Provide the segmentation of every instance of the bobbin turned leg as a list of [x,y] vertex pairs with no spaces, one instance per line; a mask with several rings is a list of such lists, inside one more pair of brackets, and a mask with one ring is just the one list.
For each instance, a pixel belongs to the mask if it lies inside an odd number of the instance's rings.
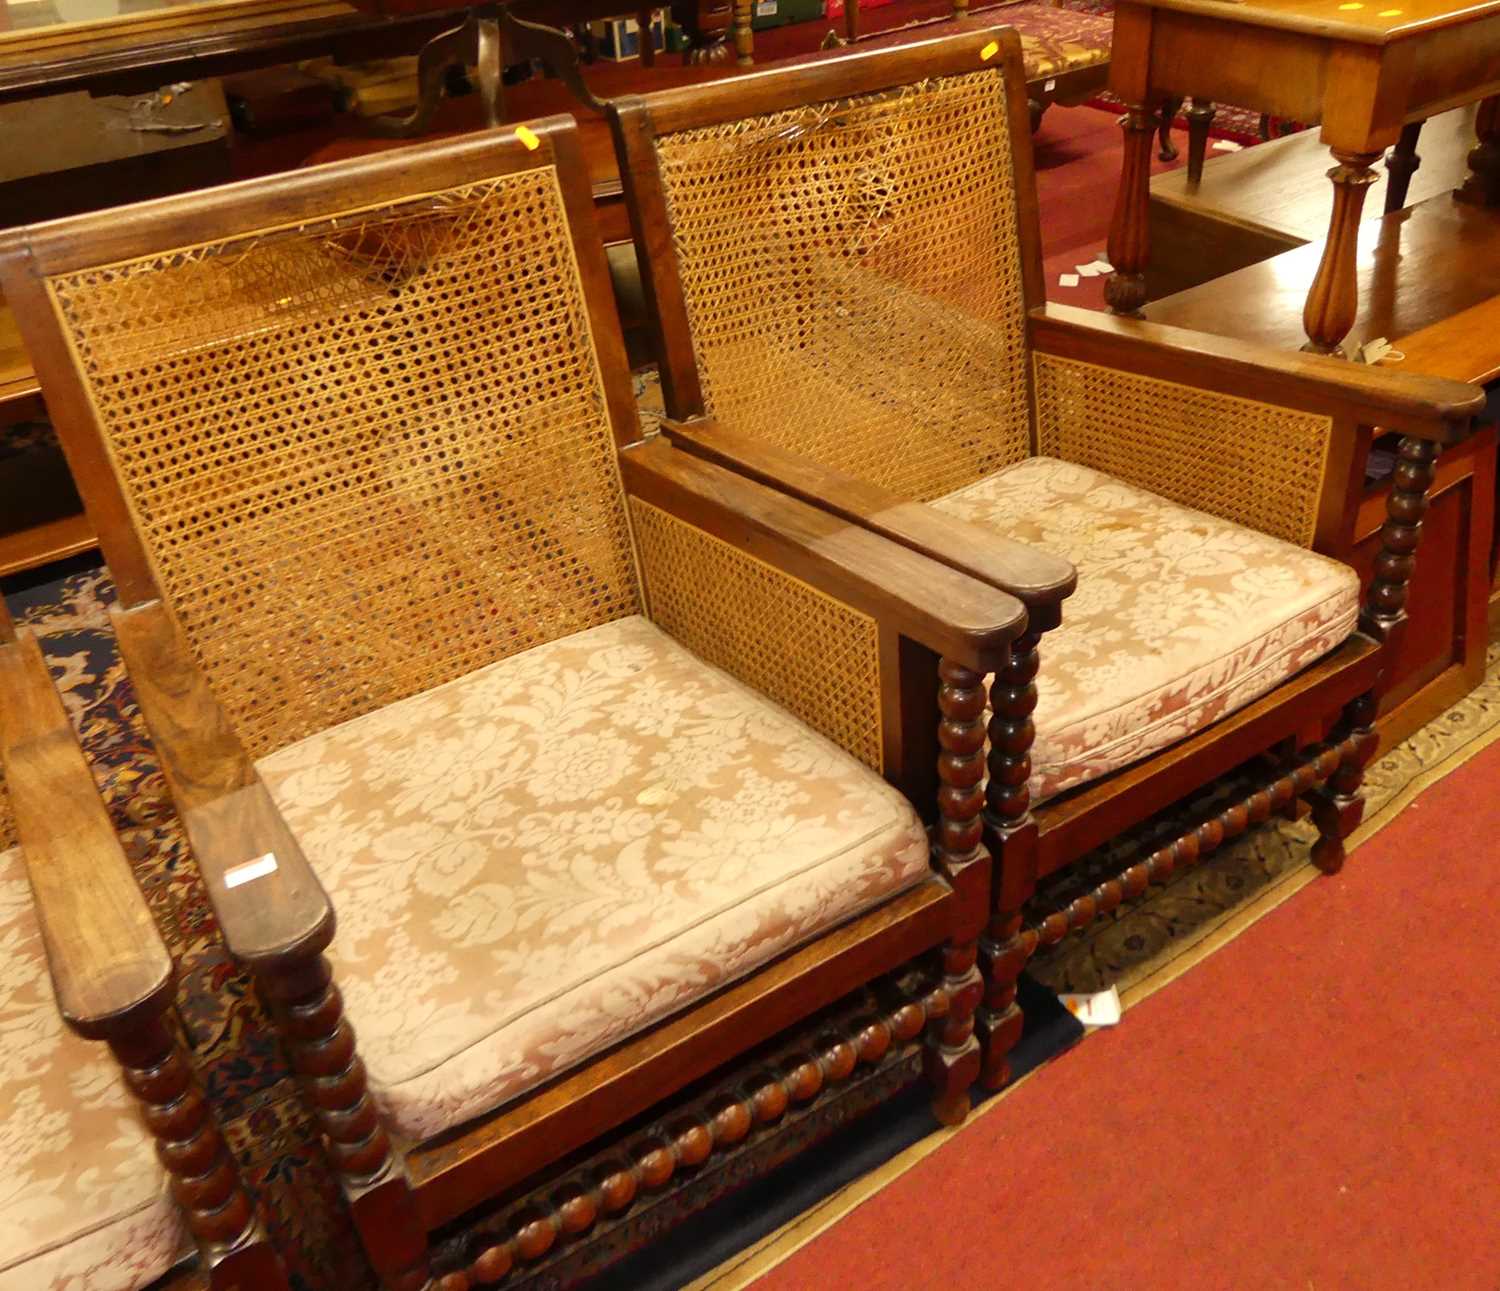
[[1010,1078],[1008,1055],[1020,1036],[1025,1018],[1016,1002],[1018,979],[1036,942],[1022,935],[1022,909],[1036,889],[1037,831],[1030,809],[1031,749],[1035,732],[1032,717],[1037,698],[1035,679],[1039,668],[1038,633],[1028,632],[1014,642],[1009,662],[995,677],[991,691],[989,774],[986,798],[985,839],[995,860],[994,892],[986,935],[981,943],[981,970],[986,990],[977,1025],[983,1054],[981,1080],[990,1089],[1002,1087]]
[[1326,874],[1336,874],[1341,870],[1345,856],[1345,841],[1358,825],[1363,815],[1364,803],[1361,788],[1365,768],[1377,749],[1378,737],[1373,729],[1376,707],[1375,695],[1368,693],[1357,698],[1346,707],[1331,742],[1342,751],[1338,766],[1322,787],[1307,796],[1320,837],[1311,852],[1314,863]]
[[1345,152],[1335,149],[1332,153],[1338,164],[1327,173],[1334,187],[1334,204],[1323,254],[1304,308],[1303,321],[1308,340],[1301,348],[1305,351],[1343,357],[1341,343],[1355,322],[1358,306],[1356,260],[1358,227],[1368,187],[1377,177],[1372,167],[1382,154]]
[[1120,121],[1124,137],[1121,176],[1107,244],[1109,258],[1113,271],[1106,282],[1105,295],[1111,311],[1117,314],[1138,315],[1146,300],[1145,272],[1149,259],[1149,189],[1151,148],[1157,125],[1156,115],[1148,105],[1131,105]]
[[933,1089],[933,1112],[943,1124],[962,1123],[970,1108],[969,1088],[980,1074],[980,1048],[974,1034],[975,1014],[984,989],[977,966],[978,941],[990,904],[990,859],[983,845],[985,698],[982,675],[944,659],[939,664],[939,745],[939,816],[935,840],[935,863],[953,885],[957,898],[955,927],[941,954],[946,1013],[930,1022],[924,1069]]
[[122,1067],[126,1084],[141,1104],[144,1119],[157,1141],[157,1154],[169,1172],[173,1196],[181,1206],[216,1291],[253,1287],[260,1291],[284,1291],[288,1284],[280,1263],[265,1236],[253,1204],[241,1184],[239,1174],[186,1061],[160,1015],[129,1034],[110,1038],[109,1045]]
[[428,1263],[427,1241],[403,1170],[368,1093],[364,1066],[356,1051],[354,1033],[343,1013],[342,1002],[326,959],[320,956],[257,974],[260,987],[274,1010],[293,1062],[313,1106],[331,1163],[336,1171],[367,1254],[387,1291],[425,1291],[433,1285]]

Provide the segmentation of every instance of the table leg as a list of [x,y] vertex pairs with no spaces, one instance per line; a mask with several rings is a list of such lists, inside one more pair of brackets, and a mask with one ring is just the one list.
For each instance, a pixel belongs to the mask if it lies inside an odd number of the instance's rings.
[[1337,165],[1327,173],[1334,186],[1334,201],[1326,246],[1302,314],[1308,342],[1302,346],[1303,351],[1342,356],[1341,343],[1352,327],[1358,313],[1356,255],[1359,222],[1368,187],[1377,177],[1372,167],[1382,154],[1346,152],[1332,149]]
[[1183,99],[1179,97],[1168,97],[1164,102],[1159,112],[1160,122],[1158,136],[1159,147],[1157,157],[1161,162],[1171,162],[1178,158],[1178,150],[1171,138],[1171,129],[1182,106]]
[[1383,211],[1388,214],[1401,209],[1405,206],[1411,177],[1420,166],[1420,158],[1416,151],[1423,124],[1421,120],[1407,124],[1403,127],[1399,140],[1386,159],[1386,167],[1388,174],[1388,185]]
[[753,32],[752,28],[753,0],[735,0],[733,20],[733,37],[737,55],[737,60],[740,65],[749,66],[753,64]]
[[1492,207],[1500,204],[1500,97],[1492,97],[1481,102],[1476,121],[1478,144],[1467,156],[1470,173],[1466,182],[1456,195],[1460,200]]
[[1189,181],[1196,184],[1201,181],[1207,151],[1210,128],[1216,115],[1216,110],[1213,102],[1194,96],[1186,110],[1189,138],[1188,171]]
[[1149,261],[1149,187],[1151,152],[1158,122],[1154,111],[1147,105],[1129,106],[1120,122],[1124,137],[1121,175],[1107,245],[1113,271],[1105,285],[1105,295],[1112,313],[1138,315],[1146,299],[1145,270]]

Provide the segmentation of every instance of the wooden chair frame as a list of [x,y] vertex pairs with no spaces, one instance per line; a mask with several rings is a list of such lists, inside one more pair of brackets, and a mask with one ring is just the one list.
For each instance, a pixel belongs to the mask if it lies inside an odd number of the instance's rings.
[[[981,841],[984,673],[1006,666],[1026,619],[1019,600],[875,533],[642,434],[573,120],[555,116],[516,130],[491,131],[17,232],[0,242],[0,277],[49,389],[53,416],[120,593],[113,627],[226,941],[276,1012],[372,1262],[392,1291],[485,1283],[629,1206],[631,1198],[779,1115],[926,1028],[925,1065],[940,1118],[961,1120],[980,1064],[972,1022],[983,988],[974,963],[990,903],[990,859]],[[884,688],[885,773],[934,825],[934,873],[922,883],[497,1112],[431,1141],[398,1150],[381,1126],[326,959],[335,912],[198,666],[161,593],[47,291],[46,276],[271,227],[291,226],[533,167],[555,166],[569,217],[627,492],[877,619],[882,660],[899,684]],[[814,1060],[771,1073],[749,1093],[683,1126],[673,1139],[638,1142],[572,1206],[549,1203],[503,1232],[458,1237],[432,1255],[432,1234],[854,989],[940,949],[937,976]],[[245,888],[226,887],[227,871],[267,852],[277,856],[277,872]]]
[[[1015,594],[1027,605],[1030,626],[992,685],[986,837],[996,861],[993,910],[980,956],[987,996],[979,1017],[986,1085],[1003,1085],[1022,1019],[1015,1002],[1017,976],[1039,945],[1053,943],[1276,812],[1294,812],[1305,799],[1320,832],[1314,858],[1327,873],[1339,870],[1347,837],[1361,818],[1361,775],[1379,743],[1373,725],[1382,676],[1399,634],[1437,448],[1463,437],[1484,396],[1473,386],[1289,353],[1045,302],[1038,216],[1020,43],[1013,30],[995,26],[886,49],[858,50],[817,64],[772,68],[736,79],[615,100],[612,117],[669,417],[663,429],[676,445],[835,513]],[[658,136],[975,71],[992,43],[1005,70],[1030,350],[1325,415],[1334,422],[1313,548],[1348,562],[1366,461],[1375,425],[1404,436],[1379,557],[1357,632],[1341,647],[1260,699],[1160,753],[1032,809],[1028,790],[1039,641],[1059,621],[1074,581],[1068,564],[707,418],[656,148]],[[1143,859],[1057,912],[1022,916],[1041,879],[1185,798],[1183,793],[1249,764],[1265,754],[1264,768],[1247,774],[1232,804],[1175,839],[1152,840]]]
[[4,814],[7,789],[47,953],[53,990],[64,1022],[82,1038],[105,1042],[122,1068],[125,1084],[139,1103],[200,1258],[154,1285],[165,1291],[258,1289],[288,1291],[287,1277],[166,1017],[175,997],[174,968],[117,837],[34,636],[16,628],[0,600],[0,809]]

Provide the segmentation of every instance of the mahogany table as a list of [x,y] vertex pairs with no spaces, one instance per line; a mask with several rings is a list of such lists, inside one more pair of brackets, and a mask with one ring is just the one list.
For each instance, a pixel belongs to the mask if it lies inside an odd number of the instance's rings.
[[1498,0],[1188,0],[1121,0],[1115,8],[1111,88],[1126,103],[1124,160],[1109,241],[1109,257],[1115,269],[1105,291],[1115,311],[1136,314],[1146,301],[1150,151],[1156,111],[1168,96],[1228,102],[1289,119],[1322,123],[1321,140],[1332,152],[1333,205],[1323,254],[1303,307],[1304,350],[1337,354],[1357,315],[1356,236],[1366,189],[1376,176],[1372,166],[1400,136],[1404,126],[1463,103],[1486,100],[1477,117],[1478,146],[1468,156],[1471,173],[1463,191],[1467,201],[1500,203],[1500,98],[1500,13]]

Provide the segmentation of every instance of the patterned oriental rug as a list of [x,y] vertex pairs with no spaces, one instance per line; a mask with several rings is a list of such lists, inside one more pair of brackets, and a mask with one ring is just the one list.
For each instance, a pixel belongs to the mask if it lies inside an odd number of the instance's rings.
[[[333,1180],[317,1150],[315,1127],[252,987],[227,956],[115,648],[106,613],[115,596],[107,573],[95,563],[81,561],[53,581],[7,587],[12,613],[37,633],[153,912],[179,969],[178,1015],[197,1070],[251,1186],[260,1194],[282,1247],[289,1252],[297,1291],[373,1291]],[[1239,840],[1196,869],[1187,871],[1035,960],[1031,974],[1055,990],[1090,990],[1115,982],[1124,990],[1190,964],[1225,926],[1270,898],[1277,901],[1314,875],[1307,856],[1312,832],[1306,825],[1282,821]],[[1500,734],[1500,645],[1491,645],[1487,680],[1475,693],[1374,765],[1370,777],[1366,835],[1422,787]]]

